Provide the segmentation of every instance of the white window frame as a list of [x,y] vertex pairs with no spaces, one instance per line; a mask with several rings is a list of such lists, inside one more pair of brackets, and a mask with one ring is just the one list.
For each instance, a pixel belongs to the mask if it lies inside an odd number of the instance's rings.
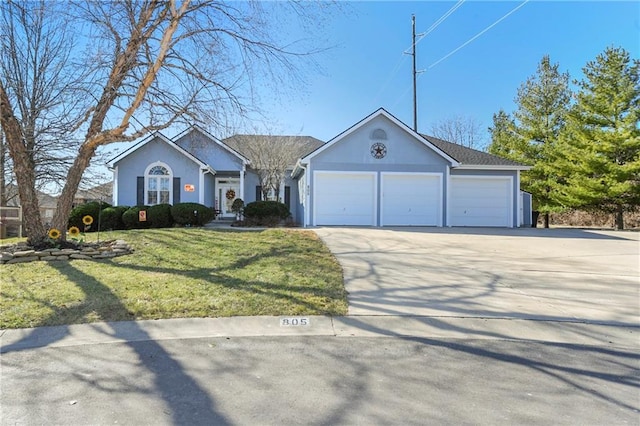
[[[159,191],[160,193],[159,184],[159,177],[165,177],[169,179],[169,197],[168,204],[173,204],[173,173],[171,168],[165,163],[158,161],[153,163],[149,164],[145,171],[144,180],[144,201],[145,205],[152,205],[159,204],[160,198]],[[149,202],[149,183],[151,179],[158,179],[158,203],[153,203],[153,204]],[[151,175],[149,174],[152,169],[159,166],[164,168],[168,171],[168,175]]]

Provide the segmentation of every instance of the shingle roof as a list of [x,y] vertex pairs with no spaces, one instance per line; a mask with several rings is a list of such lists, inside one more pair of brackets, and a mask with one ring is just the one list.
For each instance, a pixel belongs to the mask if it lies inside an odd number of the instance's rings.
[[437,138],[426,135],[421,135],[438,148],[457,161],[462,165],[487,166],[518,166],[527,167],[520,163],[491,154],[473,149]]
[[291,165],[293,165],[297,159],[305,156],[326,143],[311,136],[287,136],[265,135],[242,135],[234,135],[221,141],[247,158],[252,161],[251,155],[251,151],[247,149],[247,145],[258,139],[262,141],[267,140],[274,143],[286,141],[285,143],[291,143],[296,149],[292,152]]

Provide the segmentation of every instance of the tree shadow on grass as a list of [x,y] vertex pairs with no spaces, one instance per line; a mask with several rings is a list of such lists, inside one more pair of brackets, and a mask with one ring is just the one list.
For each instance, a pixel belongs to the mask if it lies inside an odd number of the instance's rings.
[[[229,424],[228,420],[215,410],[215,403],[207,392],[191,377],[186,373],[181,365],[159,344],[134,322],[110,322],[105,325],[112,330],[104,332],[116,339],[122,339],[138,356],[138,364],[154,375],[155,390],[162,398],[168,407],[174,424]],[[85,294],[85,303],[76,307],[54,309],[51,318],[59,315],[61,310],[76,310],[70,314],[82,319],[90,314],[101,319],[108,320],[114,317],[124,317],[132,315],[113,292],[96,278],[77,269],[70,263],[52,263],[51,265],[78,287]],[[24,350],[23,340],[30,340],[30,348],[46,346],[60,340],[69,335],[69,327],[57,327],[53,328],[36,328],[22,340],[2,347],[1,353]],[[131,335],[133,330],[145,342],[127,342],[126,338]],[[178,392],[181,396],[188,395],[188,399],[176,397]],[[42,323],[49,323],[48,318]]]

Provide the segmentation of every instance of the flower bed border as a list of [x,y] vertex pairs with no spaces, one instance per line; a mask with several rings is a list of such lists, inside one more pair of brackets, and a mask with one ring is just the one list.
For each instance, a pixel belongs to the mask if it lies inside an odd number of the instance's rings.
[[[7,264],[23,263],[37,261],[65,261],[77,259],[90,260],[95,260],[108,259],[124,255],[132,254],[134,251],[124,240],[115,240],[97,244],[88,244],[82,245],[75,249],[71,249],[67,248],[63,249],[55,248],[40,250],[31,249],[25,245],[10,245],[0,246],[0,265]],[[9,250],[14,248],[14,252]]]

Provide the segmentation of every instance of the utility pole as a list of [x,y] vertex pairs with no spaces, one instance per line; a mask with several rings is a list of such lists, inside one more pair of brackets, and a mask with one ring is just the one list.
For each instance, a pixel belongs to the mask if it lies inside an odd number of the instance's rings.
[[413,130],[417,132],[417,81],[416,58],[416,32],[415,15],[412,15],[412,54],[411,52],[413,63],[413,124]]

